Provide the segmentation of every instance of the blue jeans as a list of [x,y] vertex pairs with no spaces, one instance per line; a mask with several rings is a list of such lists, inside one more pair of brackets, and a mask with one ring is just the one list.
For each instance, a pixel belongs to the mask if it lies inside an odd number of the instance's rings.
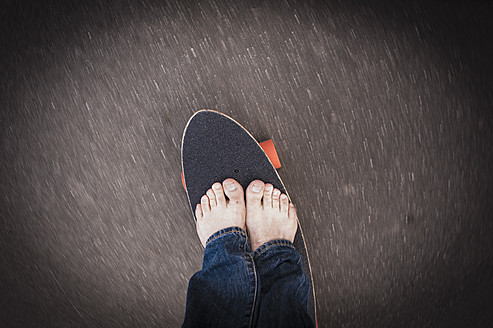
[[253,252],[250,247],[246,231],[238,227],[229,227],[214,233],[207,241],[203,261],[202,269],[192,276],[188,285],[185,319],[182,327],[315,327],[307,311],[309,292],[309,281],[302,268],[301,257],[290,241],[282,239],[267,242]]

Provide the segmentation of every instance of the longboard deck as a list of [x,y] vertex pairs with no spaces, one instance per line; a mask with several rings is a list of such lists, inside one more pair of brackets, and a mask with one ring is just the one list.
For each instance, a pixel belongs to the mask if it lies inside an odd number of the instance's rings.
[[[229,116],[213,110],[200,110],[191,117],[185,128],[182,141],[182,170],[190,206],[195,221],[195,206],[200,203],[200,199],[215,182],[221,182],[228,178],[233,178],[246,190],[251,181],[258,179],[271,184],[291,199],[279,175],[269,159],[255,138],[240,124]],[[308,307],[309,313],[316,325],[316,301],[310,263],[302,230],[299,221],[294,243],[295,247],[301,255],[303,269],[310,281],[310,294]]]

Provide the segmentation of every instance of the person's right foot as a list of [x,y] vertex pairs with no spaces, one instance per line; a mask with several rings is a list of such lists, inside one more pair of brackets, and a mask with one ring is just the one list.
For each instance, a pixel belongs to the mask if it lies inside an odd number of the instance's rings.
[[288,197],[284,194],[281,195],[280,190],[273,188],[271,183],[265,184],[260,180],[255,180],[251,182],[246,191],[246,225],[250,240],[252,250],[256,250],[260,246],[269,241],[277,239],[286,239],[293,242],[297,229],[297,217],[294,205],[289,203]]
[[[216,232],[227,227],[239,227],[245,230],[245,207],[242,187],[235,179],[229,178],[222,183],[216,182],[212,186],[201,199],[201,203],[196,206],[196,214],[197,220],[196,227],[199,238],[204,248],[209,237]],[[226,195],[230,199],[226,200]]]

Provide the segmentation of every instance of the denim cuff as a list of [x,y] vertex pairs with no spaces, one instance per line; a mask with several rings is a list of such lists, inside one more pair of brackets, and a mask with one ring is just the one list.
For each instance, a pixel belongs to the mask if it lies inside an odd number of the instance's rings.
[[206,242],[206,248],[208,244],[214,240],[223,236],[231,233],[243,235],[243,237],[247,238],[247,232],[243,229],[239,227],[229,227],[220,230],[216,232],[209,237]]
[[253,254],[254,259],[256,258],[267,251],[267,250],[272,248],[276,246],[283,247],[288,247],[293,249],[296,251],[294,244],[290,241],[286,239],[275,239],[277,240],[272,240],[263,244],[256,249]]

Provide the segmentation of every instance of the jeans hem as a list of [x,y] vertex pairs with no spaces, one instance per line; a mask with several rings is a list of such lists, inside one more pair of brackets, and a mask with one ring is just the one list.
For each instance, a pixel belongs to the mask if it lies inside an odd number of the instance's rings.
[[277,246],[286,246],[292,248],[296,251],[294,244],[290,241],[286,239],[275,239],[277,240],[272,240],[263,244],[256,249],[253,254],[253,258],[255,259],[266,251],[272,247]]
[[206,242],[206,248],[208,244],[214,240],[224,235],[231,233],[235,233],[243,235],[246,239],[247,235],[247,232],[243,229],[239,227],[229,227],[220,230],[216,232],[209,237]]

